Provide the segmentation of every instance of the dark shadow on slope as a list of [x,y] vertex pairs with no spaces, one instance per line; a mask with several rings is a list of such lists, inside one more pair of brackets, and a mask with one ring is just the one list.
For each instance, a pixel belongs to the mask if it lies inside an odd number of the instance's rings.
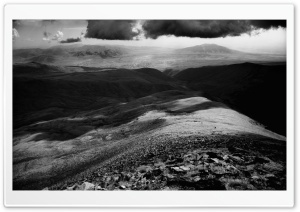
[[39,123],[14,130],[14,136],[20,136],[28,134],[41,133],[34,138],[35,141],[43,140],[54,141],[63,141],[76,138],[94,129],[101,127],[116,127],[134,120],[148,111],[159,110],[175,114],[186,113],[190,113],[199,110],[203,110],[216,107],[221,107],[226,108],[226,106],[217,102],[208,102],[186,108],[176,111],[172,111],[169,109],[173,106],[169,103],[175,100],[198,96],[199,92],[190,92],[184,91],[173,90],[156,93],[122,104],[119,103],[93,111],[81,112],[80,114]]
[[111,106],[116,103],[127,102],[159,92],[170,90],[186,90],[178,81],[154,69],[138,69],[134,70],[122,69],[113,70],[101,72],[87,72],[65,73],[64,67],[59,67],[29,63],[31,64],[14,65],[13,70],[13,127],[14,129],[34,123],[38,121],[43,121],[66,116],[73,115],[79,112],[95,110],[104,107]]
[[282,135],[286,135],[286,65],[262,65],[250,63],[244,63],[240,64],[219,66],[210,66],[186,69],[175,75],[176,79],[184,81],[190,89],[204,92],[204,96],[208,97],[211,100],[225,103],[227,105],[231,108],[244,114],[266,126],[266,128]]

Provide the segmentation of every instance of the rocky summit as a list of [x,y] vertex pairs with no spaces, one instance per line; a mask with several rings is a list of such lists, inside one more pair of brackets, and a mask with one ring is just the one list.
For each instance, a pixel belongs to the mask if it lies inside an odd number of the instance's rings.
[[81,183],[77,183],[59,188],[62,190],[276,190],[281,190],[285,189],[285,169],[283,165],[273,161],[269,158],[258,154],[253,151],[248,151],[241,148],[236,148],[231,148],[198,149],[184,153],[171,155],[164,160],[159,158],[155,158],[147,163],[138,167],[133,171],[119,171],[117,170],[103,174],[98,172],[94,172],[90,182],[85,181]]

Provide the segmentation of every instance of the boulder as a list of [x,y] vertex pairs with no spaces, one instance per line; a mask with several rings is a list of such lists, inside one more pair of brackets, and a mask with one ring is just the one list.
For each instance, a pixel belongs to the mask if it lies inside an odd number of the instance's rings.
[[149,166],[143,165],[139,167],[138,166],[137,171],[138,171],[142,173],[143,173],[147,172],[153,169]]
[[80,140],[84,142],[86,142],[92,139],[94,137],[90,136],[85,136],[80,139]]
[[112,136],[113,135],[109,134],[104,138],[107,140],[112,140]]
[[94,190],[95,189],[95,185],[91,183],[87,182],[82,183],[79,187],[78,190]]

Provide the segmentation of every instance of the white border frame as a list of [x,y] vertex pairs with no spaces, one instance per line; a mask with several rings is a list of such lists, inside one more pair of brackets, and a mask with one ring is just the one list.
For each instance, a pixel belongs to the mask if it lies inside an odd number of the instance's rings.
[[[7,4],[4,8],[4,128],[4,206],[9,207],[125,207],[242,207],[292,207],[294,203],[294,6],[290,4],[279,4],[275,5],[265,4],[245,4],[241,5],[235,4],[141,4],[107,4]],[[12,191],[12,184],[12,23],[12,19],[129,19],[287,19],[287,36],[287,191],[281,191],[107,191],[103,192],[89,191],[64,192],[60,191]]]

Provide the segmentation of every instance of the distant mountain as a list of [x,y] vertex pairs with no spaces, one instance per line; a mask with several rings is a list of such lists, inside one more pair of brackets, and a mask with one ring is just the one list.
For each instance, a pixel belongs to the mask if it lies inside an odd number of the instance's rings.
[[53,63],[57,60],[61,59],[62,57],[67,58],[73,58],[71,57],[79,58],[91,56],[99,57],[103,59],[108,58],[112,58],[119,57],[127,55],[146,55],[153,54],[162,53],[167,55],[176,53],[177,54],[232,54],[243,53],[233,50],[214,44],[206,44],[180,49],[175,50],[159,48],[160,47],[140,47],[115,45],[85,45],[76,44],[72,45],[61,45],[52,47],[45,49],[14,49],[14,60],[23,59],[27,59],[27,61],[41,62],[48,63]]
[[117,57],[127,53],[128,51],[126,48],[117,46],[105,46],[89,45],[85,45],[78,48],[72,48],[68,49],[69,54],[76,57],[87,56],[98,56],[102,58],[104,58]]
[[100,69],[124,69],[153,68],[162,71],[167,70],[168,75],[173,76],[177,73],[188,68],[194,68],[211,65],[226,65],[247,62],[259,63],[286,62],[286,55],[254,54],[246,53],[233,50],[228,48],[213,44],[206,44],[180,49],[172,49],[160,47],[140,46],[106,45],[94,45],[72,44],[70,45],[61,45],[55,46],[45,49],[14,49],[13,54],[13,63],[22,63],[35,62],[60,66],[67,66],[96,67]]
[[[208,66],[197,68],[192,68],[184,70],[173,76],[177,79],[186,82],[188,87],[193,90],[204,92],[207,97],[216,101],[220,101],[267,126],[270,129],[283,135],[286,135],[286,65],[262,65],[250,63],[242,63],[240,64],[217,66]],[[273,111],[275,107],[277,111]]]
[[[92,45],[71,45],[69,46],[57,46],[45,49],[27,49],[29,50],[22,49],[18,49],[14,50],[14,56],[15,58],[19,57],[28,59],[32,61],[39,62],[44,62],[39,59],[40,58],[46,58],[59,56],[70,57],[93,56],[98,56],[102,58],[112,57],[119,56],[126,53],[129,49],[125,47],[106,46]],[[54,62],[54,58],[50,61],[43,61],[46,62]]]
[[228,48],[219,45],[213,44],[201,44],[203,45],[199,45],[185,48],[181,49],[178,49],[177,52],[182,53],[186,53],[203,54],[232,54],[243,53],[235,50],[232,50]]

